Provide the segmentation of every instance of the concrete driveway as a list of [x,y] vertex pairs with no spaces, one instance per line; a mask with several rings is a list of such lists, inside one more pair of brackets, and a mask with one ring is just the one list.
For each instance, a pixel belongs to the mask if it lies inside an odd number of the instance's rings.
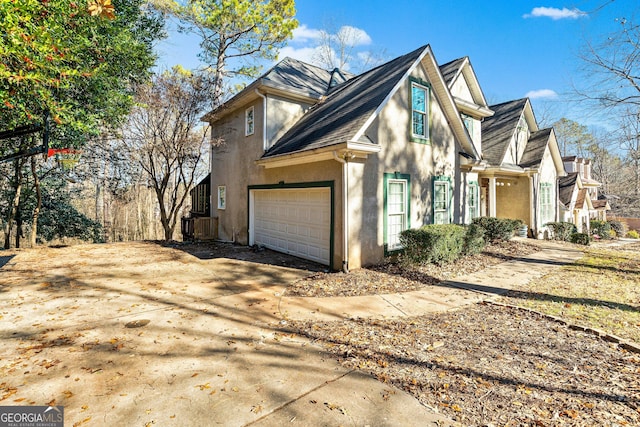
[[197,257],[178,249],[140,242],[33,249],[0,253],[0,405],[64,405],[66,425],[188,426],[297,425],[417,425],[450,425],[444,418],[430,412],[408,394],[362,374],[346,370],[305,339],[281,331],[280,296],[288,283],[309,273],[306,269],[270,265],[243,253],[244,259]]

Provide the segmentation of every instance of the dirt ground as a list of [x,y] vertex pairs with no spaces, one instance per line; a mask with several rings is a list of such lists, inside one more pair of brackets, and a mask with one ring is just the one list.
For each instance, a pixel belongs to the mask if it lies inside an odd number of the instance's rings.
[[[131,242],[102,245],[85,245],[0,252],[0,405],[61,405],[65,407],[65,425],[123,425],[140,426],[163,425],[244,425],[257,419],[265,410],[283,405],[283,400],[313,384],[326,382],[326,370],[333,372],[338,363],[330,360],[323,363],[319,356],[309,355],[298,346],[276,342],[277,308],[267,304],[266,297],[279,295],[287,284],[309,274],[308,268],[318,270],[319,266],[289,256],[268,252],[254,252],[247,248],[230,245],[173,245],[167,248],[152,242]],[[286,355],[287,365],[273,366],[273,360]],[[305,381],[297,381],[290,371],[300,372]]]
[[[209,425],[242,425],[252,422],[267,408],[277,406],[285,391],[300,384],[289,379],[293,371],[312,377],[301,382],[326,381],[323,369],[334,370],[333,364],[370,373],[384,384],[393,384],[413,394],[424,405],[449,416],[465,426],[547,426],[640,425],[640,358],[607,342],[530,313],[491,305],[476,305],[445,313],[392,320],[355,319],[341,322],[279,322],[278,308],[268,304],[265,295],[282,295],[291,283],[344,295],[339,286],[350,286],[339,273],[327,273],[322,266],[277,253],[224,244],[173,244],[165,247],[153,242],[45,248],[0,253],[0,404],[64,405],[67,425],[185,425],[184,418],[206,420]],[[316,344],[323,352],[301,352],[301,346],[283,344],[282,339]],[[287,366],[275,366],[266,354],[286,354]],[[380,271],[363,280],[377,292],[387,287],[371,281]],[[323,280],[321,286],[310,286],[309,275]],[[416,286],[415,276],[395,290]],[[393,390],[383,399],[394,399]],[[384,275],[394,274],[387,265]],[[431,270],[424,277],[437,277]],[[239,317],[243,311],[251,317]]]

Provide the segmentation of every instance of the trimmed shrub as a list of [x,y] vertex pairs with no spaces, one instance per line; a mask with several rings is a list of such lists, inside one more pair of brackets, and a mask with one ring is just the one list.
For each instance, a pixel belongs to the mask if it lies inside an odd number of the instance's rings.
[[625,224],[619,221],[615,220],[608,220],[607,222],[609,223],[611,230],[612,230],[616,233],[616,237],[620,237],[624,236],[626,232],[626,228]]
[[631,230],[627,232],[625,237],[629,238],[636,239],[640,238],[640,234],[635,230]]
[[491,242],[506,241],[510,240],[514,233],[524,223],[520,220],[508,219],[489,217],[480,217],[474,219],[472,223],[483,229],[485,238],[485,240]]
[[591,241],[591,238],[589,234],[585,233],[572,233],[569,240],[572,243],[584,245],[589,245]]
[[590,232],[592,236],[595,235],[602,239],[609,239],[610,235],[608,234],[611,229],[609,222],[598,220],[590,220]]
[[568,222],[550,222],[544,225],[551,229],[553,238],[555,240],[565,241],[569,241],[572,234],[577,233],[577,228],[574,223]]
[[400,241],[404,248],[404,258],[407,262],[417,264],[435,263],[440,264],[453,261],[459,258],[463,251],[466,231],[464,226],[452,224],[433,224],[424,226],[418,229],[411,229],[403,231],[400,237]]
[[463,254],[468,255],[472,255],[480,253],[484,249],[486,245],[485,238],[484,229],[474,223],[467,225],[464,239],[464,243]]

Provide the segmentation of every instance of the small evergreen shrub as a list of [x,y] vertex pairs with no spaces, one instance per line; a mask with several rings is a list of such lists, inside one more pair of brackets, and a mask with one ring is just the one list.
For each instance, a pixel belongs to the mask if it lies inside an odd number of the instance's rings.
[[472,255],[480,253],[486,246],[484,230],[483,228],[474,223],[467,225],[464,239],[464,243],[463,254],[468,255]]
[[453,261],[460,257],[464,249],[466,229],[462,225],[448,224],[434,224],[424,226],[418,229],[411,229],[403,231],[400,237],[400,241],[404,248],[404,253],[403,257],[408,263],[419,264],[435,263],[440,264]]
[[514,233],[524,223],[520,220],[508,219],[489,217],[480,217],[474,219],[472,223],[483,229],[485,238],[485,241],[493,242],[506,241],[510,240]]
[[601,239],[609,239],[609,232],[611,229],[609,222],[598,220],[590,220],[590,231],[592,236],[594,235],[599,237]]
[[577,228],[574,223],[569,222],[550,222],[544,225],[551,229],[553,239],[563,241],[569,241],[572,234],[577,233]]
[[640,238],[640,234],[635,230],[631,230],[627,232],[625,237],[629,238],[636,239]]
[[616,237],[620,237],[625,235],[626,231],[626,229],[625,224],[619,221],[615,220],[608,220],[607,222],[609,223],[611,230],[612,230],[616,233]]
[[591,241],[591,236],[587,233],[572,233],[569,240],[572,243],[584,245],[589,245]]

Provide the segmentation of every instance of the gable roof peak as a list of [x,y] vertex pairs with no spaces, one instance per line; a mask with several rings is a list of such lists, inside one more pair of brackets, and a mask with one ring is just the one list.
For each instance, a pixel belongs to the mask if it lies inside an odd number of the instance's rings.
[[450,85],[457,77],[460,73],[464,64],[469,61],[469,56],[463,56],[465,57],[458,58],[439,66],[440,70],[447,85]]

